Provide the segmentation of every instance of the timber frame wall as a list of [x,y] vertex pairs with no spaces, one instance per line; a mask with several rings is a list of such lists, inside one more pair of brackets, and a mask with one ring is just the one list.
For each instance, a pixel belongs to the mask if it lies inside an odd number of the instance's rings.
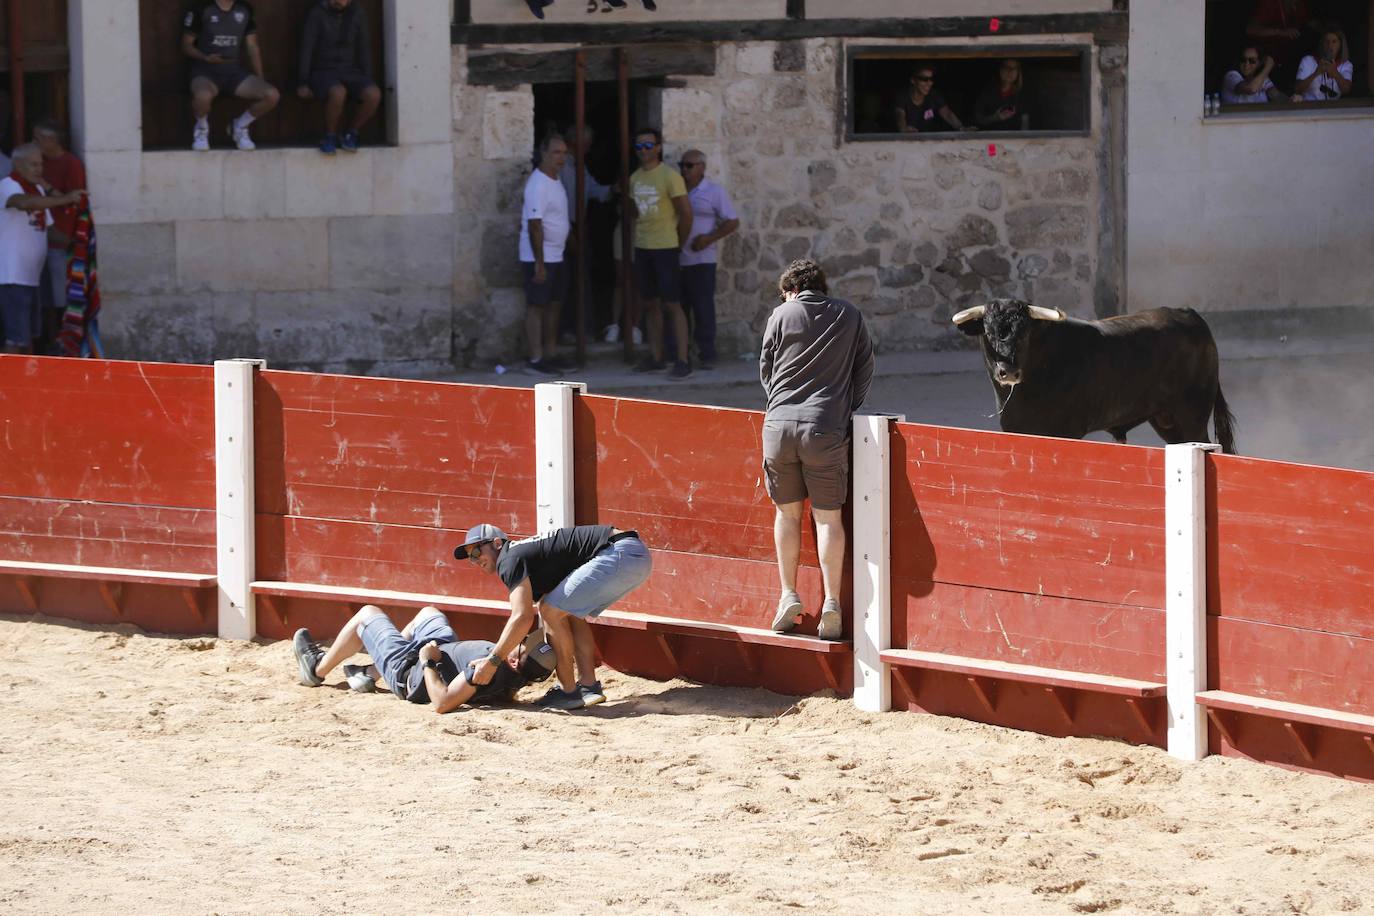
[[[366,590],[451,599],[461,632],[490,637],[501,627],[504,590],[451,553],[466,526],[487,520],[520,537],[565,524],[606,523],[639,530],[654,552],[654,576],[615,610],[676,620],[670,671],[648,632],[598,627],[605,663],[632,673],[806,693],[829,685],[796,644],[727,645],[718,634],[768,626],[776,591],[769,503],[758,466],[761,413],[590,395],[575,382],[522,389],[269,371],[252,359],[201,366],[4,356],[0,370],[0,611],[139,625],[172,633],[284,638],[298,625],[333,634],[362,599],[337,597]],[[1374,474],[1218,455],[1206,444],[1147,448],[925,426],[879,415],[855,420],[846,633],[853,645],[836,654],[835,685],[867,710],[906,709],[959,716],[1054,735],[1109,735],[1192,759],[1216,752],[1366,780],[1374,777],[1374,567],[1365,539],[1374,526]],[[813,541],[805,537],[800,587],[809,609],[798,631],[813,633],[821,580]],[[262,600],[263,579],[302,597]],[[218,609],[192,594],[197,587],[218,591]],[[177,576],[185,603],[159,577]]]

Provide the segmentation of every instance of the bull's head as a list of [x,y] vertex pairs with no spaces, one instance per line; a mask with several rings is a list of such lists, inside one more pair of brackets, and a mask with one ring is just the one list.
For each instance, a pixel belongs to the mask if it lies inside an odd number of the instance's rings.
[[1022,380],[1027,344],[1034,320],[1063,321],[1066,317],[1062,311],[1034,306],[1025,301],[1013,299],[994,299],[986,304],[972,307],[955,314],[952,320],[964,334],[982,335],[984,356],[993,380],[1002,386],[1014,386]]

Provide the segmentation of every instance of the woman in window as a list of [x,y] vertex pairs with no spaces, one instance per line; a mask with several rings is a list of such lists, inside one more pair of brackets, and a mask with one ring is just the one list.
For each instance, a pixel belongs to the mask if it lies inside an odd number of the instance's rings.
[[1353,65],[1348,56],[1348,49],[1344,33],[1337,29],[1328,29],[1322,35],[1317,48],[1320,59],[1311,55],[1304,56],[1299,63],[1292,101],[1328,101],[1338,99],[1350,91],[1353,79]]
[[1223,78],[1222,101],[1226,104],[1250,104],[1285,101],[1286,97],[1268,77],[1274,66],[1273,58],[1262,54],[1256,45],[1243,47],[1238,68],[1228,71]]
[[997,80],[989,83],[981,92],[975,105],[974,117],[979,127],[992,130],[1019,130],[1028,127],[1029,117],[1024,104],[1024,88],[1021,62],[1017,59],[1006,59],[1001,62]]
[[895,111],[896,120],[899,132],[925,132],[943,130],[945,125],[955,130],[965,130],[964,126],[958,117],[949,108],[943,96],[933,89],[935,74],[933,66],[927,64],[916,67],[911,78],[911,88]]

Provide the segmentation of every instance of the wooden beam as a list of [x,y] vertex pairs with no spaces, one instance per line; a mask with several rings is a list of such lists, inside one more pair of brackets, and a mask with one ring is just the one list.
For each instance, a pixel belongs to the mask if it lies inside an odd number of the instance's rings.
[[1284,721],[1282,726],[1287,734],[1292,738],[1304,760],[1311,765],[1315,760],[1315,753],[1317,742],[1317,736],[1315,732],[1310,731],[1308,727],[1299,723]]
[[[580,51],[571,50],[545,52],[475,51],[468,56],[468,84],[507,88],[524,84],[571,83],[574,79],[577,54],[583,54],[586,62],[586,81],[613,81],[617,79],[617,58],[615,49],[607,47],[591,47]],[[633,79],[696,75],[715,75],[715,50],[710,44],[661,44],[635,48],[630,60],[628,75]]]
[[[632,44],[765,41],[781,41],[831,37],[919,39],[961,37],[978,39],[990,34],[988,16],[966,17],[855,19],[792,19],[634,24],[577,23],[453,24],[451,43],[473,46],[515,44],[585,43],[589,51],[595,46]],[[1128,36],[1128,12],[1114,12],[1012,16],[999,19],[998,38],[1053,34],[1091,34],[1098,43],[1126,43]]]
[[1154,737],[1154,717],[1146,712],[1144,705],[1147,701],[1142,698],[1126,697],[1126,702],[1135,720],[1140,726],[1148,742]]
[[829,653],[818,653],[815,657],[819,660],[820,666],[824,676],[831,689],[838,694],[840,691],[840,685],[838,671],[836,667],[837,663],[835,656]]
[[202,590],[190,587],[179,589],[184,601],[188,607],[203,623],[210,614],[206,604],[201,598]]
[[966,680],[980,703],[989,716],[995,715],[997,689],[996,682],[973,676],[967,676]]
[[1073,727],[1075,718],[1074,697],[1069,691],[1053,686],[1046,686],[1042,688],[1051,700],[1065,721],[1066,726]]
[[1226,714],[1219,710],[1208,707],[1207,712],[1208,718],[1228,744],[1234,748],[1238,747],[1236,736],[1238,729],[1226,721]]
[[265,605],[269,612],[273,613],[283,627],[287,626],[287,613],[285,605],[285,600],[263,593],[259,593],[255,596],[257,601]]
[[662,633],[656,633],[655,638],[662,651],[674,669],[675,673],[680,673],[681,668],[667,635]]
[[751,676],[757,676],[758,665],[757,664],[756,652],[753,646],[742,641],[739,641],[734,643],[741,660],[742,665]]
[[15,581],[16,585],[23,599],[31,611],[38,611],[37,590],[37,583],[33,578],[25,576],[16,576]]
[[117,618],[122,617],[122,610],[120,606],[121,587],[119,583],[102,582],[98,583],[99,592],[106,605]]
[[917,705],[920,675],[919,669],[914,669],[898,666],[891,666],[889,670],[894,674],[897,685],[907,702],[908,706],[913,706]]

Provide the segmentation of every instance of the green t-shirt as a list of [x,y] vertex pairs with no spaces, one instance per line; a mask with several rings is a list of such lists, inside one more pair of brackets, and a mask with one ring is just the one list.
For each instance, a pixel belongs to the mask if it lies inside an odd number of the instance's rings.
[[631,194],[638,209],[634,240],[635,247],[650,250],[680,248],[677,230],[678,216],[671,199],[685,196],[687,192],[684,180],[678,171],[661,163],[651,171],[637,170],[630,177]]

